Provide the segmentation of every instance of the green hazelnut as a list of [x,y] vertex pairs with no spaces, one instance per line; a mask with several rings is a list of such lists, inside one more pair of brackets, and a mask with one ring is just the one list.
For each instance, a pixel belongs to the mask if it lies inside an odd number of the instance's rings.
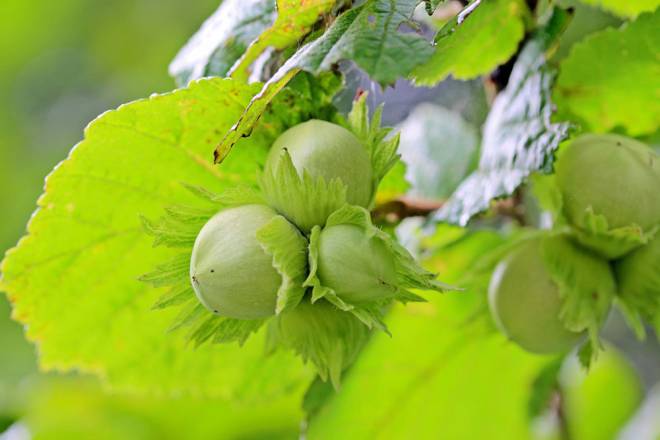
[[212,312],[222,316],[240,319],[255,319],[267,317],[275,314],[277,291],[283,279],[273,266],[272,256],[266,253],[257,239],[256,232],[278,214],[266,205],[253,204],[231,208],[221,211],[209,220],[203,227],[196,238],[190,263],[190,276],[194,290],[200,302]]
[[590,134],[578,137],[567,146],[560,154],[556,166],[557,181],[562,195],[565,214],[570,222],[579,228],[585,228],[585,213],[590,210],[597,215],[601,215],[607,220],[609,229],[613,229],[635,225],[647,231],[660,224],[660,157],[649,147],[633,139],[613,134],[596,135]]
[[339,298],[352,304],[356,304],[393,297],[397,291],[397,286],[395,258],[392,252],[382,240],[375,236],[371,236],[362,228],[355,225],[342,224],[327,227],[321,231],[319,239],[319,248],[317,276],[323,286],[333,289]]
[[488,294],[491,313],[497,326],[506,336],[526,350],[535,353],[552,353],[570,349],[581,338],[581,333],[568,331],[560,319],[560,310],[562,306],[558,285],[553,279],[543,260],[540,240],[530,240],[514,250],[497,266],[491,278]]
[[371,203],[373,187],[372,177],[373,173],[370,158],[365,147],[355,135],[343,127],[326,121],[313,119],[292,127],[280,135],[272,146],[265,165],[266,172],[273,172],[277,167],[281,158],[282,150],[287,150],[296,169],[301,176],[304,171],[315,179],[321,177],[328,181],[339,178],[347,188],[346,195],[348,203],[365,207]]

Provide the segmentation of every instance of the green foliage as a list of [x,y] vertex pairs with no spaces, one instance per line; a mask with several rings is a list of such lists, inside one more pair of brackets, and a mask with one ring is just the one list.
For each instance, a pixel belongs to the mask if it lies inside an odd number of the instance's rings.
[[[332,69],[337,62],[346,59],[352,59],[376,81],[384,85],[392,83],[399,77],[408,75],[415,66],[424,61],[430,56],[432,49],[422,37],[412,34],[405,34],[398,31],[399,27],[408,21],[418,1],[408,0],[395,2],[388,0],[369,0],[363,4],[347,11],[340,15],[322,36],[299,49],[272,77],[255,97],[232,129],[225,137],[215,150],[216,161],[221,161],[240,138],[249,134],[259,117],[265,110],[268,104],[299,71],[303,70],[316,74]],[[405,57],[398,56],[403,50],[407,51]]]
[[406,178],[411,184],[411,195],[429,199],[444,199],[449,197],[475,165],[479,140],[476,128],[458,115],[443,107],[428,103],[423,103],[416,107],[403,123],[401,129],[401,150],[402,159],[406,164]]
[[[649,213],[642,228],[615,219],[633,213],[624,199],[613,204],[622,211],[607,217],[594,205],[568,216],[576,191],[562,191],[552,170],[555,150],[568,134],[570,120],[593,132],[619,131],[653,144],[657,130],[655,33],[657,0],[630,2],[584,0],[636,21],[585,38],[565,59],[552,54],[571,14],[542,1],[531,11],[524,0],[472,1],[457,17],[440,17],[459,3],[448,3],[431,19],[412,14],[420,5],[432,12],[442,0],[364,1],[226,0],[174,60],[170,70],[180,84],[209,74],[233,78],[192,81],[187,88],[131,103],[101,116],[86,129],[85,138],[50,176],[27,234],[3,262],[0,286],[13,302],[14,315],[38,349],[43,369],[96,373],[114,392],[111,396],[82,381],[38,383],[22,401],[16,401],[22,358],[0,320],[0,339],[13,356],[0,362],[0,430],[19,418],[36,438],[374,438],[531,438],[540,424],[553,424],[550,435],[589,439],[614,437],[639,401],[639,383],[624,363],[604,364],[598,334],[614,300],[640,336],[647,322],[660,332],[658,296],[655,199],[639,202]],[[213,315],[200,304],[190,283],[190,253],[201,229],[219,211],[252,204],[268,204],[277,210],[254,232],[255,246],[266,258],[273,284],[269,319],[237,319]],[[559,360],[529,355],[494,330],[485,293],[495,265],[525,240],[537,240],[545,277],[531,270],[512,281],[529,290],[542,280],[556,287],[554,308],[563,326],[592,336],[575,357],[591,368],[591,376],[579,377]],[[353,63],[383,87],[403,78],[434,86],[449,76],[473,79],[498,67],[499,80],[514,66],[506,88],[496,96],[485,126],[478,169],[460,184],[472,168],[479,135],[457,115],[467,113],[450,79],[422,96],[451,110],[426,105],[413,112],[402,130],[420,129],[417,137],[406,139],[413,191],[404,199],[406,169],[398,160],[399,135],[381,126],[382,106],[369,118],[366,95],[361,89],[348,116],[339,114],[352,95],[338,70],[352,72]],[[289,128],[314,119],[345,126],[366,149],[368,161],[344,152],[323,160],[322,169],[333,159],[349,160],[360,171],[368,195],[358,202],[347,196],[353,184],[301,173],[290,150],[275,170],[263,169],[272,142]],[[29,38],[6,19],[0,31],[19,42],[6,47],[0,81],[22,90],[6,109],[0,108],[0,185],[19,193],[10,146],[22,140],[11,134],[21,111],[39,112],[44,81],[7,81],[19,50],[35,62],[36,77],[77,82],[77,76],[50,72],[29,49]],[[512,200],[512,213],[502,212],[471,229],[439,224],[438,219],[464,225],[495,198],[511,195],[531,175],[541,205],[555,214],[554,231],[510,230],[509,214],[521,223],[547,224],[524,187]],[[81,0],[65,0],[55,8],[26,9],[9,0],[9,12],[28,11],[36,35],[50,28],[58,44],[69,47],[64,28],[81,19],[60,12]],[[121,35],[125,26],[113,26],[114,32],[90,32],[90,53],[153,58],[133,34]],[[623,170],[605,173],[597,157],[577,173],[607,176],[595,190],[612,196]],[[432,220],[408,219],[392,238],[389,220],[425,212],[423,196],[435,204],[454,194]],[[230,275],[251,271],[252,286],[270,282],[262,267],[244,265]],[[418,290],[451,290],[436,277],[465,288],[464,294],[418,296]],[[151,20],[143,20],[143,37],[176,40],[177,30],[152,32]],[[554,93],[560,112],[554,120],[552,60],[561,61],[560,79]],[[610,263],[573,243],[571,239],[616,258],[636,247],[636,251]],[[431,45],[425,40],[426,25],[448,20]],[[285,204],[297,205],[296,216],[319,218],[291,223]],[[338,275],[322,265],[330,256],[343,265]],[[29,150],[20,171],[43,158]],[[251,225],[238,218],[221,237]],[[409,110],[402,106],[384,117],[393,121]],[[424,268],[400,242],[427,259]],[[310,369],[282,348],[290,349],[315,367]],[[136,12],[125,7],[119,15],[129,22]],[[384,231],[374,226],[371,215],[388,223]],[[471,88],[496,92],[477,79]],[[53,14],[54,27],[38,17]],[[60,115],[60,107],[48,107],[48,115]],[[618,288],[616,293],[611,268],[616,269]],[[577,36],[591,32],[581,24]]]
[[[381,333],[376,333],[357,361],[344,377],[340,393],[329,397],[325,406],[316,412],[309,425],[308,438],[332,438],[339,436],[354,438],[490,438],[495,439],[528,438],[530,434],[525,405],[530,396],[530,385],[546,362],[545,358],[526,354],[493,332],[484,312],[484,296],[468,294],[432,296],[427,303],[408,304],[405,308],[395,306],[385,320],[394,337],[390,338]],[[476,268],[479,257],[501,244],[501,240],[484,231],[443,247],[433,257],[433,267],[442,268],[448,282],[458,282],[468,268]],[[479,415],[479,423],[474,423],[475,414]]]
[[488,208],[492,199],[511,194],[532,172],[542,169],[547,171],[551,165],[553,152],[568,135],[569,123],[551,123],[553,108],[550,95],[555,73],[546,63],[545,52],[556,36],[551,32],[558,32],[566,18],[565,12],[557,9],[546,28],[547,32],[541,30],[528,41],[520,53],[512,71],[507,88],[498,95],[494,102],[483,130],[481,153],[478,169],[464,180],[449,200],[436,214],[436,219],[464,225],[476,214]]
[[205,76],[225,76],[240,57],[244,54],[251,42],[269,27],[276,17],[276,0],[224,0],[214,14],[209,17],[200,29],[180,51],[170,65],[169,71],[179,85],[184,86],[191,80],[198,79]]
[[292,45],[309,33],[313,24],[334,6],[335,0],[318,0],[302,2],[289,0],[224,0],[214,14],[210,16],[200,29],[180,51],[170,65],[170,72],[179,85],[185,85],[188,81],[206,76],[229,76],[244,81],[248,79],[251,66],[269,47],[280,50]]
[[623,17],[634,17],[643,12],[647,12],[653,11],[660,6],[660,1],[656,0],[640,0],[630,1],[608,0],[580,0],[585,3],[590,4],[615,13]]
[[183,205],[209,209],[179,182],[184,182],[217,191],[240,184],[255,185],[258,164],[265,156],[269,141],[258,133],[219,168],[213,168],[209,157],[213,137],[227,130],[259,87],[219,79],[195,82],[187,89],[135,102],[103,115],[87,128],[85,138],[47,179],[45,195],[39,199],[40,208],[30,223],[27,236],[7,256],[3,264],[3,285],[14,305],[14,317],[28,326],[27,336],[40,344],[40,364],[46,369],[80,369],[96,372],[119,388],[148,389],[161,391],[186,390],[215,395],[252,397],[274,395],[301,386],[311,375],[292,357],[283,352],[264,359],[262,332],[243,345],[203,346],[195,351],[185,348],[185,339],[164,335],[174,315],[175,310],[149,311],[158,293],[137,277],[182,251],[165,247],[152,248],[151,239],[142,232],[140,215],[152,218],[160,214],[164,206]]
[[[586,130],[599,133],[623,129],[631,136],[650,134],[658,130],[660,118],[660,107],[656,94],[649,91],[657,90],[657,49],[660,45],[660,35],[657,31],[660,21],[660,11],[640,15],[635,21],[625,24],[618,29],[607,29],[589,36],[574,46],[569,55],[560,65],[560,72],[553,96],[558,106],[558,116],[579,121]],[[623,5],[637,2],[616,2]]]
[[531,13],[523,0],[490,0],[492,1],[473,2],[440,30],[435,37],[435,51],[429,60],[414,69],[412,75],[416,84],[428,86],[435,85],[450,75],[458,79],[469,79],[488,73],[514,55],[525,33],[526,21],[530,20]]
[[[299,0],[277,0],[277,17],[272,26],[264,31],[259,37],[254,40],[231,70],[230,75],[235,78],[244,80],[248,78],[248,68],[269,48],[282,50],[296,43],[310,31],[313,24],[324,14],[330,11],[335,4],[336,0],[316,0],[300,2]],[[245,5],[240,5],[241,9],[245,9]]]

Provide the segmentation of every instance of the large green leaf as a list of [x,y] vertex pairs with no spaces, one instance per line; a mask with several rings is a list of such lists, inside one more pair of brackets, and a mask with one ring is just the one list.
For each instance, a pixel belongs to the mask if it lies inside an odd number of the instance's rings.
[[254,185],[258,165],[264,158],[270,143],[269,138],[257,132],[219,167],[213,166],[210,154],[215,136],[228,130],[261,85],[247,86],[230,79],[211,79],[192,83],[189,88],[131,103],[104,114],[87,127],[84,139],[47,179],[45,194],[38,200],[39,208],[28,225],[28,233],[14,250],[9,251],[2,266],[3,276],[2,285],[14,306],[14,317],[26,325],[28,338],[38,345],[41,366],[46,369],[79,369],[93,371],[119,387],[163,391],[186,390],[225,396],[265,397],[299,389],[312,375],[289,353],[279,352],[269,357],[263,355],[263,332],[240,348],[235,344],[218,346],[186,347],[182,335],[165,333],[176,311],[150,311],[160,292],[137,280],[138,276],[152,270],[155,265],[171,258],[177,252],[165,247],[152,248],[152,239],[143,232],[140,215],[157,218],[165,206],[178,205],[198,206],[198,199],[182,186],[182,182],[216,191],[239,184]]
[[558,108],[559,116],[575,119],[582,124],[585,130],[596,132],[606,132],[622,127],[631,137],[655,132],[660,125],[660,100],[658,82],[660,71],[658,60],[658,48],[660,44],[660,11],[640,15],[634,22],[627,23],[618,29],[608,29],[594,34],[574,46],[570,54],[561,64],[554,95]]
[[276,15],[276,0],[224,0],[219,7],[205,22],[199,30],[179,52],[169,67],[169,71],[179,85],[185,85],[188,81],[206,76],[224,76],[247,49],[251,42],[272,24]]
[[626,1],[618,0],[580,0],[584,3],[600,7],[603,9],[613,12],[618,15],[624,17],[634,17],[643,12],[653,11],[660,6],[660,0],[630,0]]
[[499,65],[505,63],[516,51],[525,33],[525,21],[530,15],[529,9],[523,0],[491,0],[480,3],[476,2],[468,6],[441,29],[435,37],[436,47],[433,56],[425,63],[417,67],[413,73],[414,81],[420,85],[435,85],[451,74],[458,79],[470,79],[489,72]]
[[[554,110],[550,97],[555,72],[546,64],[545,52],[553,40],[553,34],[542,30],[529,40],[520,53],[512,71],[507,88],[498,95],[494,102],[484,127],[479,165],[478,169],[464,180],[449,200],[436,214],[435,219],[464,225],[477,213],[487,209],[492,199],[510,194],[534,171],[547,168],[551,164],[553,152],[568,135],[568,123],[551,123],[551,117]],[[559,29],[566,20],[566,14],[558,8],[546,29]]]
[[[532,392],[532,383],[548,358],[526,354],[493,330],[484,309],[485,295],[481,292],[450,293],[429,298],[430,302],[411,304],[393,309],[386,322],[393,335],[375,334],[357,362],[346,374],[339,394],[331,395],[310,422],[308,437],[314,439],[348,438],[363,439],[400,439],[404,438],[427,439],[517,439],[530,437],[526,407]],[[437,256],[434,263],[444,279],[454,283],[458,272],[474,267],[477,257],[500,242],[490,233],[480,233],[462,239],[458,244],[448,246],[441,256]]]
[[270,102],[301,69],[316,74],[333,68],[340,60],[351,59],[369,74],[372,79],[382,84],[390,84],[400,77],[407,76],[415,66],[423,62],[431,55],[432,47],[419,35],[399,32],[400,25],[407,24],[419,0],[369,0],[361,5],[347,11],[338,17],[333,24],[321,37],[299,49],[275,74],[264,86],[260,93],[252,100],[244,113],[216,148],[216,160],[221,161],[240,138],[248,135]]

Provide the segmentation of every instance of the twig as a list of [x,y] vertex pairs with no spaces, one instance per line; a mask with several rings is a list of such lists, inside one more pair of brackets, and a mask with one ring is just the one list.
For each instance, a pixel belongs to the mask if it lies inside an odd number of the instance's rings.
[[393,224],[398,222],[405,218],[421,216],[425,216],[442,207],[445,201],[419,199],[407,196],[404,196],[388,201],[376,207],[372,212],[372,217],[375,222],[383,222]]
[[[377,206],[372,212],[372,220],[377,223],[395,224],[408,217],[415,217],[426,216],[439,209],[444,205],[445,201],[423,199],[407,196],[402,196],[384,203]],[[517,190],[512,197],[507,198],[494,201],[491,207],[490,211],[496,215],[511,218],[521,225],[526,224],[524,207],[520,193]]]

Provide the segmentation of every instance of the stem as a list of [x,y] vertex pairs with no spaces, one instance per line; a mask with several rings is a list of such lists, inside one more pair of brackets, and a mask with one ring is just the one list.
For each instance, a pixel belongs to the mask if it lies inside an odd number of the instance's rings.
[[[444,205],[445,201],[424,199],[407,196],[404,196],[385,202],[377,206],[372,213],[372,219],[377,223],[395,224],[408,217],[421,217],[426,216],[439,209]],[[525,225],[524,209],[519,191],[511,197],[495,201],[490,210],[497,215],[511,218],[521,225]]]
[[571,440],[571,435],[566,414],[564,406],[564,396],[560,386],[558,386],[555,392],[555,396],[553,403],[553,407],[557,415],[559,426],[559,432],[561,440]]

